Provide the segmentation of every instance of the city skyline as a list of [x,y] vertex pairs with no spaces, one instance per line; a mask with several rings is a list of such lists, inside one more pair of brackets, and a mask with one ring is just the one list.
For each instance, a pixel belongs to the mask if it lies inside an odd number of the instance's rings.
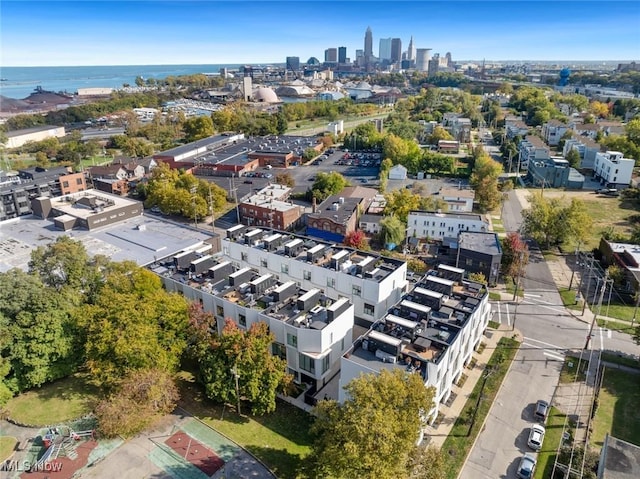
[[323,60],[325,49],[346,46],[348,58],[354,61],[356,49],[364,49],[365,30],[370,26],[373,34],[373,55],[377,57],[380,38],[401,38],[404,51],[412,35],[414,48],[431,48],[433,54],[451,52],[453,60],[591,61],[630,61],[640,59],[640,2],[622,1],[602,3],[593,1],[504,1],[392,2],[370,1],[335,2],[249,1],[202,1],[188,2],[166,1],[24,1],[4,0],[0,22],[2,66],[54,66],[284,63],[286,56],[298,56],[303,63],[312,56]]

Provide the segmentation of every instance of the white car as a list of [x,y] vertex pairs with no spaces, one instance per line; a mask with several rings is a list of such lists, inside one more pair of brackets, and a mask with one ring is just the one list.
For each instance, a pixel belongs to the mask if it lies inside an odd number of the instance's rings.
[[539,424],[535,424],[531,427],[528,442],[528,446],[535,451],[539,451],[542,447],[544,439],[545,433],[545,428]]

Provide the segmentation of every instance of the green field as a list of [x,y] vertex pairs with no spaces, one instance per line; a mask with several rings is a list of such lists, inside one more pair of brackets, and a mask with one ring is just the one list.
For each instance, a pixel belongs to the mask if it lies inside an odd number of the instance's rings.
[[97,399],[97,390],[87,383],[84,376],[78,374],[18,395],[11,399],[6,406],[8,417],[21,424],[40,426],[55,424],[78,418],[92,411]]
[[602,385],[600,391],[597,411],[592,426],[591,445],[601,447],[607,433],[625,441],[640,445],[640,410],[638,406],[640,402],[640,375],[614,369],[605,368]]
[[187,411],[249,451],[262,461],[281,479],[295,479],[302,476],[305,457],[311,452],[311,438],[309,433],[312,417],[301,409],[279,400],[275,412],[261,417],[246,415],[240,416],[231,408],[212,403],[203,397],[200,389],[186,373],[181,384],[182,395],[181,406]]
[[545,436],[543,446],[541,450],[538,454],[537,467],[534,475],[534,479],[545,479],[551,477],[553,467],[558,447],[562,439],[562,433],[566,418],[565,414],[561,413],[558,409],[551,407],[545,428]]

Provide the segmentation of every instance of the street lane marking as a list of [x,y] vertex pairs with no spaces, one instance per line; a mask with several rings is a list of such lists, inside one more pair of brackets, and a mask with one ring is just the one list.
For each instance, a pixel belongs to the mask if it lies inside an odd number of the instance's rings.
[[526,297],[530,297],[541,298],[542,296],[543,295],[530,294],[526,294],[526,293],[522,296]]
[[505,303],[505,316],[506,314],[507,325],[510,326],[510,322],[509,307],[508,303]]
[[552,348],[560,350],[564,350],[567,348],[553,344],[538,340],[533,338],[527,337],[523,338],[527,341],[533,341],[538,343],[543,344]]
[[555,359],[559,361],[564,361],[564,356],[562,356],[549,352],[546,350],[544,350],[542,354],[546,356]]

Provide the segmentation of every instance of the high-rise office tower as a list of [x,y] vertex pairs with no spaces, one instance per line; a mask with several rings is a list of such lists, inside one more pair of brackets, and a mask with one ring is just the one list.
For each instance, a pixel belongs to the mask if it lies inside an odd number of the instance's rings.
[[378,56],[380,61],[387,61],[391,60],[391,38],[381,38],[379,42],[379,52]]
[[368,27],[365,34],[364,43],[364,54],[365,62],[372,62],[373,52],[372,45],[373,47],[373,40],[372,31],[370,27]]
[[413,43],[413,37],[411,36],[407,52],[407,60],[411,61],[415,61],[416,59],[416,51],[415,47]]
[[338,62],[341,64],[345,64],[347,60],[347,48],[345,47],[339,47],[338,50]]
[[402,58],[402,46],[401,39],[399,38],[393,38],[391,41],[391,62],[393,63],[400,62]]
[[445,55],[446,62],[446,66],[449,67],[453,66],[452,65],[452,57],[450,52],[447,52]]
[[329,48],[325,50],[325,57],[324,61],[327,63],[336,63],[337,61],[337,48]]
[[295,57],[293,56],[291,57],[286,57],[286,69],[289,71],[298,71],[300,68],[300,61],[299,57]]

